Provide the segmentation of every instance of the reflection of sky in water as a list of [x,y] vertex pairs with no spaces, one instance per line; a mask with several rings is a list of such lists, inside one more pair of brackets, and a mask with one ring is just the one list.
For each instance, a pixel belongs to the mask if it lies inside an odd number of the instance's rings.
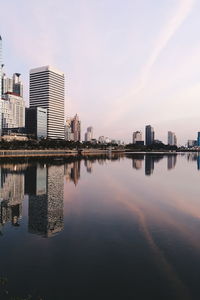
[[[198,299],[199,292],[200,258],[200,191],[199,155],[195,154],[176,155],[172,154],[168,156],[156,154],[147,155],[139,154],[128,154],[127,157],[93,158],[82,160],[60,161],[55,164],[44,161],[25,164],[1,164],[1,229],[0,246],[5,260],[0,262],[1,271],[9,277],[13,291],[39,291],[49,299],[59,294],[60,300],[65,299],[65,291],[69,292],[70,297],[74,296],[87,295],[89,299],[103,297],[106,289],[108,297],[124,295],[124,299],[133,299],[134,294],[139,299],[182,299]],[[57,277],[53,280],[50,270],[56,271]],[[17,260],[9,258],[17,255]],[[20,280],[15,280],[18,274]],[[27,285],[21,285],[25,280]],[[28,195],[24,201],[24,194]],[[13,226],[17,222],[20,226]]]

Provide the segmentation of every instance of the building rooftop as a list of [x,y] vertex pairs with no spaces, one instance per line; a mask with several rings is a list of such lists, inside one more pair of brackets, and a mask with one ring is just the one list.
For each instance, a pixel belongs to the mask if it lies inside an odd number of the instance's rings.
[[64,73],[49,65],[45,66],[36,68],[30,70],[30,74],[42,72],[47,71],[51,71],[60,75],[64,76]]

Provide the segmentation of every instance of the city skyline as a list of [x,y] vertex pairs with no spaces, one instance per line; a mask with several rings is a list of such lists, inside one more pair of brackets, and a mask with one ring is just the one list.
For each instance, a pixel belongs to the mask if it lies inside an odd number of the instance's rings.
[[[103,134],[119,139],[123,139],[128,143],[131,139],[131,132],[135,130],[144,130],[144,126],[149,123],[154,127],[158,138],[166,142],[166,132],[170,130],[176,132],[180,144],[185,144],[188,139],[194,139],[200,128],[199,121],[198,104],[200,96],[200,79],[198,73],[198,65],[200,61],[200,45],[196,37],[199,33],[200,23],[197,12],[200,5],[197,1],[189,0],[148,3],[144,1],[106,2],[91,1],[73,3],[69,1],[43,1],[39,6],[39,1],[22,1],[20,6],[16,3],[3,3],[1,12],[2,22],[1,33],[3,40],[3,60],[6,66],[6,72],[9,76],[15,70],[22,74],[25,90],[25,99],[28,104],[28,75],[31,68],[44,65],[52,65],[62,70],[65,74],[67,84],[65,117],[78,113],[81,117],[84,132],[89,123],[93,125],[97,137]],[[14,27],[8,21],[5,11],[9,11],[10,17],[18,26]],[[39,18],[42,13],[45,17]]]

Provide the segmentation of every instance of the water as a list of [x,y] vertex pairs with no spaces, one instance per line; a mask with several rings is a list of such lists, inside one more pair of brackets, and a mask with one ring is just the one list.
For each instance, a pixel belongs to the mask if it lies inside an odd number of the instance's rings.
[[9,299],[13,296],[25,297],[30,294],[35,299],[55,300],[76,299],[194,299],[200,299],[199,278],[200,274],[200,157],[193,153],[182,155],[161,155],[126,154],[126,156],[92,157],[85,159],[28,160],[0,161],[0,180],[1,184],[0,199],[0,277],[8,279],[8,283],[0,286],[0,299]]

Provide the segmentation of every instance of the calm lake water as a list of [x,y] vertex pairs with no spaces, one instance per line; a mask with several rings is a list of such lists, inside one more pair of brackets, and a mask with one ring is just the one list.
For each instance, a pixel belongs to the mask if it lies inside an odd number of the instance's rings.
[[172,155],[151,154],[128,154],[124,156],[99,156],[86,159],[26,160],[0,161],[0,277],[8,279],[8,284],[0,286],[0,299],[11,299],[11,296],[26,296],[30,294],[36,299],[55,300],[94,299],[137,299],[160,299],[200,299],[200,156],[196,153]]

